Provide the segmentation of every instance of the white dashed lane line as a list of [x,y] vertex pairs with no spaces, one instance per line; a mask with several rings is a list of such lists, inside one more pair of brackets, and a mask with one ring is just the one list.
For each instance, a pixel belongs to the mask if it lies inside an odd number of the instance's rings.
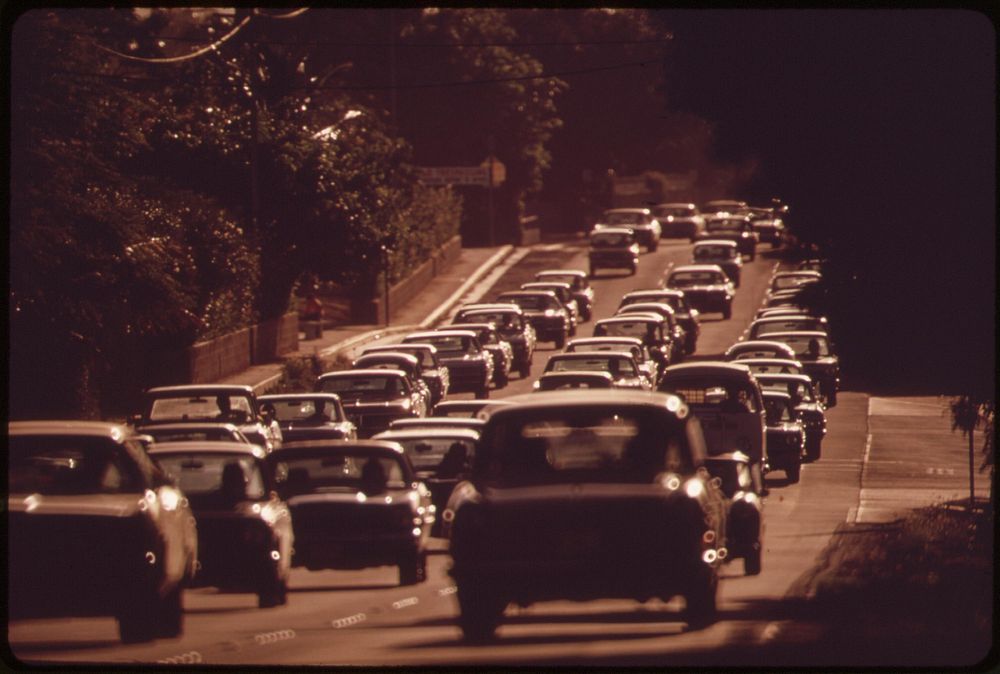
[[358,624],[367,620],[367,615],[364,613],[358,613],[347,617],[338,619],[332,621],[331,624],[335,629],[340,629]]
[[257,645],[267,645],[296,638],[296,631],[289,629],[270,632],[257,634],[254,636],[254,640]]
[[158,664],[177,664],[182,665],[199,664],[203,662],[201,654],[195,650],[181,655],[156,660]]
[[444,596],[448,595],[453,594],[458,591],[456,586],[448,586],[437,591],[438,596]]
[[397,610],[405,608],[419,604],[419,598],[415,596],[411,596],[401,600],[396,601],[392,603],[392,607]]

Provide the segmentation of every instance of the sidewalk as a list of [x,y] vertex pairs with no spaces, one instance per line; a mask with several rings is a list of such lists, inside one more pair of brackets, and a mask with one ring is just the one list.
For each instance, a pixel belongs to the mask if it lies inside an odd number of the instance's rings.
[[[300,338],[297,350],[283,355],[284,360],[316,355],[326,358],[332,357],[340,350],[373,341],[387,335],[402,334],[434,325],[459,301],[468,288],[477,283],[513,252],[513,246],[506,245],[497,247],[463,248],[456,262],[443,274],[436,277],[412,300],[405,305],[392,309],[390,326],[366,325],[346,325],[324,330],[320,338],[306,341]],[[255,365],[239,373],[228,376],[213,383],[251,385],[258,395],[267,392],[281,380],[284,364],[283,360]]]

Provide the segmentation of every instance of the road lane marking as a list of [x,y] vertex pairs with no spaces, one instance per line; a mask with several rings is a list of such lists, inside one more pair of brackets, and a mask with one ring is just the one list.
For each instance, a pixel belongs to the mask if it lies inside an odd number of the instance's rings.
[[282,641],[293,639],[296,637],[295,630],[287,629],[253,635],[254,639],[258,646],[276,643]]
[[761,643],[775,639],[781,629],[777,622],[772,622],[765,627],[759,641]]
[[453,594],[457,592],[457,586],[448,586],[437,591],[438,596],[445,596]]
[[419,598],[415,596],[411,596],[401,600],[393,602],[392,607],[397,610],[405,608],[419,604]]
[[335,620],[330,623],[336,630],[358,624],[365,621],[368,616],[364,613],[358,613],[353,615]]
[[868,396],[867,413],[865,421],[866,425],[866,439],[861,468],[858,500],[858,504],[856,508],[852,508],[848,513],[848,521],[852,523],[857,524],[861,519],[864,508],[864,490],[870,456],[872,443],[871,423],[872,401],[872,397]]
[[157,661],[158,664],[199,664],[203,662],[201,654],[195,650],[181,655],[168,657]]

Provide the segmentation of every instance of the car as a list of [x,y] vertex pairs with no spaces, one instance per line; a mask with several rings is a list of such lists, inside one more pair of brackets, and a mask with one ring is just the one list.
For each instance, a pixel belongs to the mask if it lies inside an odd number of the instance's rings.
[[648,348],[641,339],[634,337],[592,337],[588,338],[577,338],[569,341],[565,350],[567,354],[582,351],[627,351],[632,355],[641,374],[649,381],[651,388],[655,386],[659,376],[659,364],[650,356]]
[[639,261],[639,247],[635,240],[635,235],[631,229],[619,227],[606,227],[601,229],[591,230],[589,237],[588,259],[589,263],[589,274],[591,278],[595,277],[598,269],[628,268],[632,276],[637,272]]
[[732,302],[735,295],[735,288],[721,267],[714,265],[682,265],[674,267],[668,274],[664,282],[665,288],[682,290],[690,304],[701,313],[710,312],[721,312],[724,319],[732,318]]
[[755,373],[804,374],[803,364],[798,360],[792,360],[781,358],[771,358],[743,357],[734,362],[738,363],[747,367]]
[[819,396],[814,384],[808,375],[778,374],[759,373],[755,376],[763,392],[774,390],[789,393],[796,414],[801,421],[805,432],[806,461],[817,461],[821,456],[821,444],[827,430],[826,426],[825,407]]
[[818,282],[823,278],[820,272],[809,270],[800,270],[798,271],[790,271],[778,272],[773,276],[769,285],[769,293],[772,295],[779,291],[786,290],[801,290],[802,287],[809,284]]
[[615,316],[626,316],[634,314],[654,314],[662,317],[665,333],[669,335],[671,345],[670,362],[675,363],[681,361],[686,354],[686,333],[677,318],[674,309],[668,303],[652,302],[637,302],[624,305],[617,310]]
[[809,270],[821,272],[827,261],[825,259],[817,258],[811,258],[800,261],[796,266],[796,270]]
[[365,347],[361,355],[390,351],[406,353],[419,358],[422,377],[431,392],[431,405],[435,405],[443,399],[448,393],[450,382],[448,369],[442,365],[438,356],[436,347],[430,344],[411,343],[407,344],[388,344]]
[[357,439],[357,427],[347,416],[340,398],[334,393],[308,393],[271,394],[259,396],[258,400],[262,409],[269,409],[273,411],[274,417],[282,431],[283,441],[301,439],[299,431],[311,431],[318,428],[328,429],[330,434],[326,437],[337,437],[341,439]]
[[655,314],[637,314],[619,315],[597,321],[594,325],[593,337],[635,337],[640,339],[647,348],[651,358],[656,362],[661,370],[671,362],[671,355],[674,351],[673,338],[667,331],[663,317]]
[[[455,486],[467,477],[482,429],[442,428],[387,430],[372,439],[395,442],[400,445],[413,466],[416,475],[429,489],[436,512],[443,512]],[[435,522],[431,535],[440,536],[445,519]]]
[[744,260],[753,261],[756,255],[756,248],[759,237],[753,229],[749,216],[744,215],[725,214],[706,217],[705,226],[705,232],[694,239],[695,244],[701,240],[733,240],[737,245],[738,250]]
[[817,331],[829,334],[827,318],[797,314],[793,315],[770,316],[754,320],[749,327],[747,335],[748,339],[768,339],[769,335],[782,332],[807,331]]
[[705,202],[700,209],[702,214],[706,217],[723,213],[732,214],[744,213],[748,206],[747,202],[742,200],[722,199]]
[[446,417],[469,418],[486,419],[492,409],[510,404],[505,400],[491,399],[493,400],[476,399],[472,400],[448,400],[440,402],[433,410],[433,417]]
[[456,428],[480,431],[485,422],[484,420],[470,417],[466,418],[438,416],[427,416],[429,417],[395,420],[390,425],[389,430],[438,429],[451,429]]
[[615,388],[614,378],[610,373],[601,371],[570,371],[553,371],[543,373],[533,386],[533,391],[539,392],[568,389],[593,388],[597,389],[608,388]]
[[585,271],[576,269],[549,269],[540,271],[535,274],[535,280],[544,282],[559,281],[569,283],[573,295],[577,302],[580,312],[581,319],[585,322],[591,320],[594,297],[594,290]]
[[340,397],[346,415],[356,427],[358,437],[365,438],[385,429],[394,419],[426,416],[426,400],[422,394],[412,388],[409,376],[401,370],[377,369],[351,369],[324,373],[318,378],[317,391],[327,393],[334,393]]
[[504,292],[497,296],[496,302],[503,304],[513,304],[520,307],[528,321],[532,324],[538,340],[543,341],[552,341],[557,349],[562,349],[570,332],[572,321],[569,311],[562,303],[554,292],[542,290],[512,291]]
[[417,477],[402,447],[394,442],[371,440],[337,441],[292,441],[267,457],[278,494],[288,505],[294,522],[295,544],[292,565],[312,570],[333,569],[357,569],[389,565],[398,566],[399,585],[413,585],[426,580],[428,541],[436,516],[429,490]]
[[195,577],[199,554],[196,522],[185,495],[148,455],[138,435],[128,426],[96,421],[43,420],[8,422],[8,446],[5,451],[8,477],[7,514],[7,603],[9,619],[90,616],[115,617],[122,642],[133,643],[183,634],[183,590]]
[[291,515],[286,503],[277,496],[265,460],[267,452],[255,445],[230,442],[180,441],[155,444],[149,451],[150,456],[175,480],[186,496],[197,521],[199,564],[194,586],[214,586],[224,591],[257,593],[259,607],[266,608],[287,603],[287,583],[290,575],[294,536]]
[[404,343],[428,343],[434,345],[437,350],[441,364],[449,370],[450,392],[472,392],[476,397],[483,398],[489,397],[490,384],[493,378],[494,364],[492,354],[481,345],[475,331],[462,329],[417,331],[406,335],[400,340]]
[[652,390],[651,382],[639,369],[631,352],[624,351],[579,351],[554,355],[549,358],[543,373],[572,371],[573,372],[588,371],[606,372],[612,376],[614,388],[627,389]]
[[[479,343],[492,357],[494,367],[492,381],[497,389],[505,387],[508,383],[513,360],[513,350],[511,344],[506,340],[502,338],[494,323],[489,322],[481,323],[462,323],[461,330],[470,330],[476,333]],[[457,326],[447,325],[436,328],[438,330],[454,330]]]
[[455,581],[460,627],[467,641],[492,639],[509,602],[525,607],[540,601],[624,598],[644,601],[655,596],[664,601],[682,595],[689,628],[704,627],[715,620],[720,541],[724,539],[726,509],[723,495],[702,469],[705,450],[700,430],[679,398],[649,391],[562,390],[517,396],[514,404],[494,411],[485,425],[469,479],[456,488],[449,503],[451,574]]
[[530,376],[537,336],[534,328],[521,308],[515,304],[470,304],[462,306],[452,320],[452,326],[459,327],[465,323],[491,322],[496,325],[499,335],[510,344],[513,352],[512,368],[517,370],[521,379]]
[[728,506],[725,548],[727,554],[724,559],[728,563],[738,559],[744,559],[744,575],[758,575],[762,570],[763,536],[764,529],[763,512],[763,501],[760,494],[753,488],[750,458],[741,452],[731,452],[705,458],[705,465],[713,480],[718,480],[720,488],[728,499]]
[[790,360],[795,360],[795,353],[789,346],[781,342],[765,340],[749,340],[738,342],[727,349],[723,359],[727,361],[739,361],[751,358],[776,358]]
[[739,451],[750,457],[753,487],[757,493],[763,493],[763,476],[768,464],[765,409],[760,389],[750,369],[742,364],[713,361],[668,366],[658,385],[658,391],[679,395],[700,421],[709,455],[713,456]]
[[662,231],[661,226],[657,219],[648,208],[614,208],[605,210],[594,227],[595,231],[600,231],[607,228],[626,227],[634,231],[636,243],[647,248],[648,252],[656,252]]
[[803,426],[794,411],[790,394],[772,390],[763,390],[762,394],[766,411],[767,425],[767,449],[769,470],[784,470],[788,483],[797,483],[800,478],[801,465],[805,456],[805,434]]
[[643,289],[631,291],[622,296],[618,309],[633,303],[644,302],[657,302],[670,305],[674,310],[676,319],[684,331],[684,352],[687,356],[696,350],[697,342],[700,332],[699,312],[689,302],[684,291],[677,289],[657,288],[655,289]]
[[692,239],[704,230],[704,220],[697,206],[692,203],[661,203],[651,208],[651,212],[661,225],[661,236],[668,238],[683,238]]
[[794,350],[804,369],[804,373],[809,375],[817,385],[827,407],[834,407],[837,403],[837,394],[840,382],[840,368],[839,359],[835,352],[835,347],[825,332],[817,331],[791,331],[768,334],[769,339],[786,343]]
[[191,440],[252,443],[234,424],[227,423],[189,422],[187,423],[174,423],[136,427],[135,430],[138,434],[151,437],[154,442],[162,442]]
[[256,396],[252,387],[244,385],[202,384],[151,387],[142,394],[141,411],[131,416],[132,425],[147,427],[157,425],[192,421],[233,423],[252,443],[264,446],[269,452],[280,445],[282,438],[278,424],[266,421],[260,412]]
[[693,250],[692,259],[692,264],[719,264],[737,289],[740,285],[741,273],[743,265],[742,257],[735,241],[719,239],[706,239],[696,243]]
[[766,309],[780,308],[785,309],[793,308],[799,311],[804,311],[800,294],[798,290],[792,290],[790,291],[781,291],[775,294],[770,294],[765,297],[763,304],[761,308]]
[[411,388],[423,398],[422,406],[426,413],[432,406],[432,397],[430,389],[424,380],[419,358],[411,354],[397,351],[381,351],[372,353],[363,354],[352,362],[352,369],[387,369],[403,371],[407,376]]
[[551,281],[535,281],[521,284],[520,290],[548,290],[554,292],[568,312],[570,317],[570,321],[569,336],[575,336],[577,331],[577,327],[582,320],[580,314],[579,306],[572,292],[571,287],[568,283]]
[[783,221],[773,208],[749,207],[749,214],[753,229],[757,234],[761,243],[769,243],[772,249],[779,247],[784,240],[786,229]]
[[808,308],[793,306],[775,306],[773,307],[763,307],[757,310],[755,314],[755,320],[760,318],[784,316],[814,316]]

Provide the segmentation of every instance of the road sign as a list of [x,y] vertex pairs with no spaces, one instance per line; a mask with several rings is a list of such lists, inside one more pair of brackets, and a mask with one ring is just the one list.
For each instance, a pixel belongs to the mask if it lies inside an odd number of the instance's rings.
[[448,185],[468,185],[489,186],[488,168],[481,166],[447,166],[445,167],[417,167],[418,179],[425,184],[437,186]]

